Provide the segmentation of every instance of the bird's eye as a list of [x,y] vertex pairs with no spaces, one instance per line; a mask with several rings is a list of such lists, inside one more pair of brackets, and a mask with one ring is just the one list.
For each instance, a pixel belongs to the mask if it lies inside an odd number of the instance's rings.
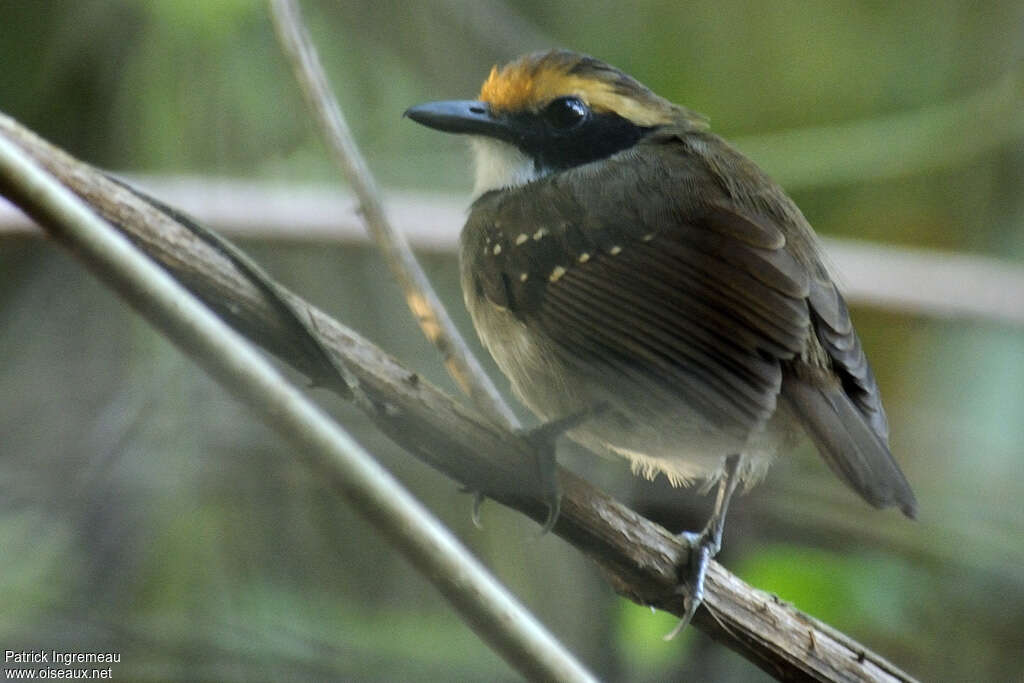
[[543,112],[543,118],[556,129],[567,130],[579,124],[587,118],[589,111],[587,107],[579,98],[569,96],[558,98],[549,103]]

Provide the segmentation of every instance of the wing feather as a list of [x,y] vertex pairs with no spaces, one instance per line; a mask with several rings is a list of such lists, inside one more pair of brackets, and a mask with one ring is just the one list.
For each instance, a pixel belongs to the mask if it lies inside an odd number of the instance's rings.
[[639,398],[643,411],[654,405],[685,405],[716,428],[744,439],[773,415],[781,392],[794,407],[830,467],[873,505],[898,504],[911,515],[917,503],[887,447],[888,427],[877,386],[842,298],[813,254],[798,258],[787,237],[809,240],[786,222],[797,209],[737,200],[715,170],[677,136],[663,136],[605,160],[518,187],[484,195],[475,204],[462,238],[463,278],[479,295],[516,316],[532,333],[543,336],[542,348],[587,381]]
[[[773,224],[722,204],[691,206],[677,204],[678,192],[652,192],[656,177],[635,177],[636,193],[626,188],[616,198],[601,190],[603,178],[568,184],[563,179],[487,195],[476,204],[466,232],[478,241],[464,244],[464,256],[478,259],[473,271],[479,291],[491,302],[512,312],[532,329],[539,330],[561,359],[609,382],[620,376],[639,386],[655,386],[671,400],[681,401],[720,429],[745,436],[774,413],[782,379],[781,361],[795,358],[806,347],[811,322],[806,299],[809,279],[806,269],[787,252],[784,234]],[[677,168],[682,177],[660,179],[675,186],[688,182],[708,182],[698,168]],[[615,173],[613,162],[588,174]],[[653,196],[669,202],[666,206],[651,206]],[[640,163],[640,170],[658,168]],[[586,362],[572,361],[585,353]]]

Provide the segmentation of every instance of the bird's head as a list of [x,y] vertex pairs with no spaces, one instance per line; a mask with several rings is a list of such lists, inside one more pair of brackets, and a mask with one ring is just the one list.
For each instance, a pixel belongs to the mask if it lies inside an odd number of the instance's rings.
[[545,175],[605,158],[632,146],[650,132],[660,126],[704,127],[703,118],[664,99],[622,71],[591,57],[564,50],[552,50],[523,56],[500,68],[493,67],[476,100],[433,102],[412,107],[404,113],[415,121],[441,131],[471,135],[476,159],[476,195],[496,188],[520,185]]

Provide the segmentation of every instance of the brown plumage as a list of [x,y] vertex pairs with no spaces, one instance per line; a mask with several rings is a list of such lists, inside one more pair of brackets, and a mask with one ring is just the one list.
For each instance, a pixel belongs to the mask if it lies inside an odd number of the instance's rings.
[[779,186],[721,138],[709,132],[703,118],[656,95],[631,77],[598,60],[564,50],[528,55],[490,74],[478,101],[441,103],[410,109],[409,116],[439,129],[473,134],[478,156],[477,195],[462,235],[461,268],[466,302],[482,340],[511,382],[514,394],[546,421],[602,406],[607,409],[570,432],[571,437],[596,451],[629,458],[635,470],[651,477],[663,471],[674,484],[719,479],[728,455],[739,454],[739,477],[756,481],[779,449],[789,446],[801,426],[834,472],[874,507],[896,506],[913,517],[917,502],[888,448],[888,426],[877,386],[843,301],[821,259],[817,240],[801,212]]

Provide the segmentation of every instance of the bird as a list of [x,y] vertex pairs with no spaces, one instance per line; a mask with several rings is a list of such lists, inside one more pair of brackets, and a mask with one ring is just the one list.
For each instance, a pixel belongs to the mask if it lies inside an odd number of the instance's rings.
[[409,108],[404,115],[428,128],[469,137],[475,163],[474,198],[460,236],[459,269],[465,304],[480,339],[508,380],[514,395],[544,423],[568,422],[567,436],[595,453],[628,460],[634,473],[651,479],[662,473],[672,485],[718,486],[713,511],[701,533],[682,532],[690,553],[679,580],[685,611],[676,632],[688,623],[703,599],[706,567],[720,549],[727,507],[738,486],[759,482],[777,453],[791,449],[805,433],[833,473],[875,508],[895,507],[914,519],[918,502],[889,448],[889,427],[879,388],[814,230],[792,199],[768,175],[710,128],[706,118],[658,95],[625,72],[591,56],[560,48],[526,54],[491,70],[476,99],[430,102]]

